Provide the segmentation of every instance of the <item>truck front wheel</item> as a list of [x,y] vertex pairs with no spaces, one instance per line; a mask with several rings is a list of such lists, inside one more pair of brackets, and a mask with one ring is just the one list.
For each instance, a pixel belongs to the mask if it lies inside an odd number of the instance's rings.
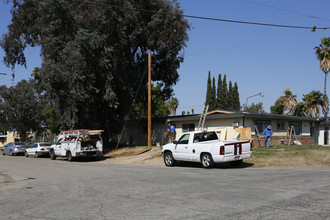
[[209,168],[213,167],[214,163],[213,159],[211,155],[207,153],[204,153],[201,158],[202,166],[205,168]]
[[176,161],[173,157],[172,153],[170,152],[165,152],[164,157],[164,162],[166,166],[174,166],[176,163]]
[[55,150],[51,150],[50,152],[50,156],[51,160],[55,160],[56,158],[54,151]]

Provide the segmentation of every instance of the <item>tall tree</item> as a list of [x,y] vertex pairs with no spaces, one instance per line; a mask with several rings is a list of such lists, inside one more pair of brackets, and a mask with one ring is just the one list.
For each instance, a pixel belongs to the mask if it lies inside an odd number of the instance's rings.
[[228,109],[229,106],[228,101],[228,91],[226,79],[226,75],[224,75],[223,79],[222,83],[223,81],[222,88],[222,96],[224,97],[223,100],[223,109]]
[[281,96],[280,99],[280,103],[284,106],[283,111],[283,115],[294,115],[295,109],[298,103],[296,99],[297,96],[292,94],[292,93],[289,88],[288,88],[284,90],[284,96]]
[[227,110],[234,110],[234,92],[233,88],[232,83],[233,82],[229,81],[228,93],[227,95],[228,105]]
[[307,94],[302,98],[305,103],[304,111],[307,117],[317,118],[320,116],[320,112],[321,112],[320,106],[323,106],[323,94],[319,91],[311,91],[311,92]]
[[[63,128],[71,128],[88,127],[115,131],[121,129],[119,125],[127,114],[141,82],[146,86],[147,80],[143,77],[147,71],[148,51],[152,53],[152,80],[165,83],[161,90],[168,99],[173,93],[172,86],[178,81],[179,77],[177,70],[183,60],[182,51],[188,39],[187,30],[190,24],[182,17],[183,12],[177,3],[165,0],[148,0],[144,1],[132,0],[121,1],[123,0],[102,1],[102,6],[96,2],[85,4],[81,2],[77,2],[62,0],[26,0],[22,1],[8,0],[12,5],[12,23],[8,26],[9,32],[2,37],[1,45],[6,53],[4,61],[8,66],[25,65],[26,61],[24,50],[27,46],[41,46],[42,66],[40,73],[40,80],[44,88],[55,103],[60,114]],[[137,95],[137,101],[143,98],[144,91]]]
[[317,57],[320,62],[320,69],[324,72],[325,76],[324,85],[323,104],[323,109],[322,107],[323,113],[326,117],[327,116],[329,109],[329,102],[326,91],[326,88],[327,74],[330,70],[330,37],[328,38],[322,38],[321,40],[321,44],[318,46],[314,48],[315,54],[316,52]]
[[216,103],[216,90],[215,77],[213,77],[212,82],[212,94],[210,102],[209,110],[215,110],[217,106]]
[[206,97],[205,106],[208,105],[209,105],[209,110],[211,106],[213,93],[212,84],[210,73],[210,70],[208,73],[207,86]]
[[223,109],[222,103],[223,104],[222,88],[223,84],[222,86],[222,81],[221,74],[218,75],[217,91],[217,109]]
[[233,96],[234,104],[234,108],[233,110],[239,111],[240,109],[240,104],[239,95],[237,82],[234,83]]

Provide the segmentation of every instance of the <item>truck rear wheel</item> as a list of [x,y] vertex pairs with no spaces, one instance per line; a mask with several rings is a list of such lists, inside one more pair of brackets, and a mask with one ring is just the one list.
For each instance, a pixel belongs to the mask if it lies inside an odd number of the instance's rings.
[[207,153],[204,153],[201,158],[201,162],[203,167],[205,168],[209,168],[213,167],[214,163],[213,159],[211,155]]
[[51,150],[50,152],[50,156],[51,160],[55,160],[56,158],[54,151],[55,150]]
[[71,151],[67,152],[67,157],[69,162],[72,162],[73,160],[73,158],[71,152],[69,152]]
[[173,158],[173,156],[171,152],[165,152],[164,157],[164,162],[166,166],[173,166],[175,165],[177,161]]

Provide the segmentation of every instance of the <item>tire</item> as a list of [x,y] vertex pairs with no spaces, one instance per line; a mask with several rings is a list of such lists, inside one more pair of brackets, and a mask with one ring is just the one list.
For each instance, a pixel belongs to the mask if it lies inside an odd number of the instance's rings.
[[5,152],[3,150],[2,152],[2,156],[5,156]]
[[50,156],[51,160],[55,160],[56,158],[56,154],[55,156],[54,150],[51,150],[50,152]]
[[25,151],[25,157],[29,157],[28,153]]
[[11,151],[10,149],[9,156],[13,156],[13,154],[12,149]]
[[177,162],[173,157],[172,153],[170,152],[165,152],[164,157],[164,162],[166,166],[175,166]]
[[205,168],[210,168],[214,166],[214,162],[212,156],[209,154],[208,153],[204,153],[203,155],[202,153],[201,160],[202,166]]
[[238,167],[242,165],[243,161],[244,160],[239,160],[235,161],[231,161],[230,164],[232,167]]
[[72,155],[70,151],[68,151],[67,154],[68,161],[71,162],[73,161],[73,159]]
[[36,151],[34,157],[37,158],[39,157],[39,153],[37,152]]

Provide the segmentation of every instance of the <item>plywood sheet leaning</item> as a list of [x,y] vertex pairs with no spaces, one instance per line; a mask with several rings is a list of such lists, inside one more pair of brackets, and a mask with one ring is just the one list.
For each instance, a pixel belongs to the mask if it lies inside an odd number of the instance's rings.
[[236,130],[228,129],[227,131],[227,135],[226,140],[237,140],[239,137],[240,136],[240,132],[234,131]]
[[243,140],[251,140],[252,136],[251,135],[251,128],[236,128],[235,131],[240,133],[240,139]]
[[217,129],[216,131],[220,140],[226,140],[227,132],[227,130],[225,129]]

